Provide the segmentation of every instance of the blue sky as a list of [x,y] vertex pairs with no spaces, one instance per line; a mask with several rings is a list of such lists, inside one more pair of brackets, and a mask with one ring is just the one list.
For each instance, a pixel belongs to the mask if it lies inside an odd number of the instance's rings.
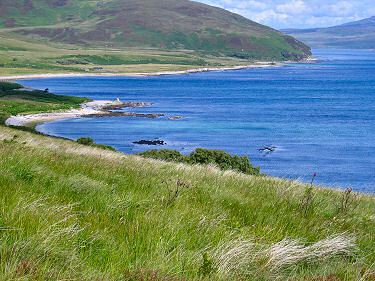
[[332,26],[373,16],[375,16],[375,0],[197,0],[197,1],[226,9],[244,16],[257,22],[276,28],[297,28],[320,27]]

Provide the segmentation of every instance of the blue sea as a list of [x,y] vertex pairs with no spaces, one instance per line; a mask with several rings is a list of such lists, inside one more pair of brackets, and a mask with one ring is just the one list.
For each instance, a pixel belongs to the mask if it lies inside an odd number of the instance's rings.
[[[247,155],[253,165],[260,166],[262,172],[274,176],[310,182],[313,174],[318,173],[314,183],[341,188],[352,187],[356,190],[371,193],[375,192],[375,52],[360,50],[314,50],[314,55],[320,60],[316,64],[286,64],[285,67],[234,71],[201,73],[184,75],[138,78],[120,77],[58,78],[20,81],[24,85],[41,89],[49,88],[52,93],[87,97],[98,100],[105,99],[154,103],[151,107],[125,110],[143,113],[164,113],[166,117],[151,119],[136,117],[77,118],[39,124],[37,129],[47,134],[76,139],[80,137],[92,137],[95,142],[111,145],[124,153],[135,153],[154,148],[176,149],[186,154],[198,147],[224,150],[232,154]],[[168,145],[158,147],[133,144],[134,141],[157,139],[164,140]],[[270,154],[261,153],[258,149],[272,144],[278,148]],[[184,120],[168,120],[170,116],[185,116]]]

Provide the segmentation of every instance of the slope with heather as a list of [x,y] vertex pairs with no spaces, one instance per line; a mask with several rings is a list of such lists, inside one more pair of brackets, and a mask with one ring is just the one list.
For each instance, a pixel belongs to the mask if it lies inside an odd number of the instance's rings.
[[0,2],[0,23],[4,31],[55,42],[94,47],[133,47],[175,49],[188,49],[210,54],[233,56],[242,58],[276,60],[298,60],[311,55],[309,47],[289,36],[265,26],[258,24],[238,15],[222,9],[191,1],[173,0],[158,1],[154,0],[149,1],[129,0],[113,1],[85,0],[81,1],[73,0],[57,0],[53,1],[39,0],[6,0]]

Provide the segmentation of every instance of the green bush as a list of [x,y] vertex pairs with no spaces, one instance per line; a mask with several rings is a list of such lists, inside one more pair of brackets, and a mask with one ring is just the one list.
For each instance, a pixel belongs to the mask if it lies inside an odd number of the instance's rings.
[[140,156],[168,161],[179,162],[191,164],[209,164],[211,163],[217,165],[220,169],[224,170],[228,170],[230,169],[245,173],[245,174],[256,175],[260,175],[260,168],[252,166],[247,156],[242,156],[240,157],[236,155],[233,156],[226,152],[222,150],[213,150],[198,148],[186,156],[182,154],[177,150],[173,150],[163,149],[159,151],[156,149],[139,153]]
[[115,151],[117,150],[113,147],[108,145],[102,144],[95,144],[95,142],[92,146],[103,149],[108,150]]
[[178,151],[176,150],[161,149],[159,152],[157,149],[151,149],[153,150],[141,152],[137,154],[148,158],[150,158],[162,160],[177,162],[186,162],[186,160],[187,156],[185,156]]
[[258,175],[260,171],[260,169],[251,165],[249,160],[247,156],[242,156],[240,157],[236,155],[233,156],[226,152],[222,150],[213,150],[198,148],[190,154],[188,158],[188,163],[195,164],[205,164],[214,163],[223,170],[227,170],[230,169],[239,171],[247,174]]
[[5,91],[17,89],[23,88],[23,86],[19,84],[10,82],[0,82],[0,91]]
[[115,151],[117,150],[113,147],[108,145],[102,144],[96,144],[93,140],[93,139],[88,137],[78,138],[77,141],[78,143],[84,145],[91,146],[107,150]]
[[88,137],[85,137],[77,139],[77,141],[79,144],[86,145],[93,145],[94,143],[93,139]]

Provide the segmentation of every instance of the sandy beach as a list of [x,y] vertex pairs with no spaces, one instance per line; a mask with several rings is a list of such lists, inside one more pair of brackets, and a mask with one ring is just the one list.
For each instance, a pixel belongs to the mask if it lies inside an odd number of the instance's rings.
[[152,76],[175,75],[179,75],[204,72],[238,70],[255,68],[278,67],[282,65],[276,64],[272,62],[260,62],[255,64],[241,66],[227,67],[216,67],[204,68],[192,69],[180,71],[165,71],[161,72],[141,73],[62,73],[30,74],[21,75],[5,76],[0,76],[0,81],[7,81],[27,79],[55,78],[78,77],[147,77]]
[[5,125],[10,126],[24,126],[32,124],[62,119],[72,118],[95,114],[100,114],[105,113],[104,107],[118,104],[117,100],[115,102],[107,100],[96,100],[98,101],[93,101],[82,104],[81,109],[72,109],[67,111],[47,113],[43,113],[26,115],[20,115],[12,116],[5,121]]

